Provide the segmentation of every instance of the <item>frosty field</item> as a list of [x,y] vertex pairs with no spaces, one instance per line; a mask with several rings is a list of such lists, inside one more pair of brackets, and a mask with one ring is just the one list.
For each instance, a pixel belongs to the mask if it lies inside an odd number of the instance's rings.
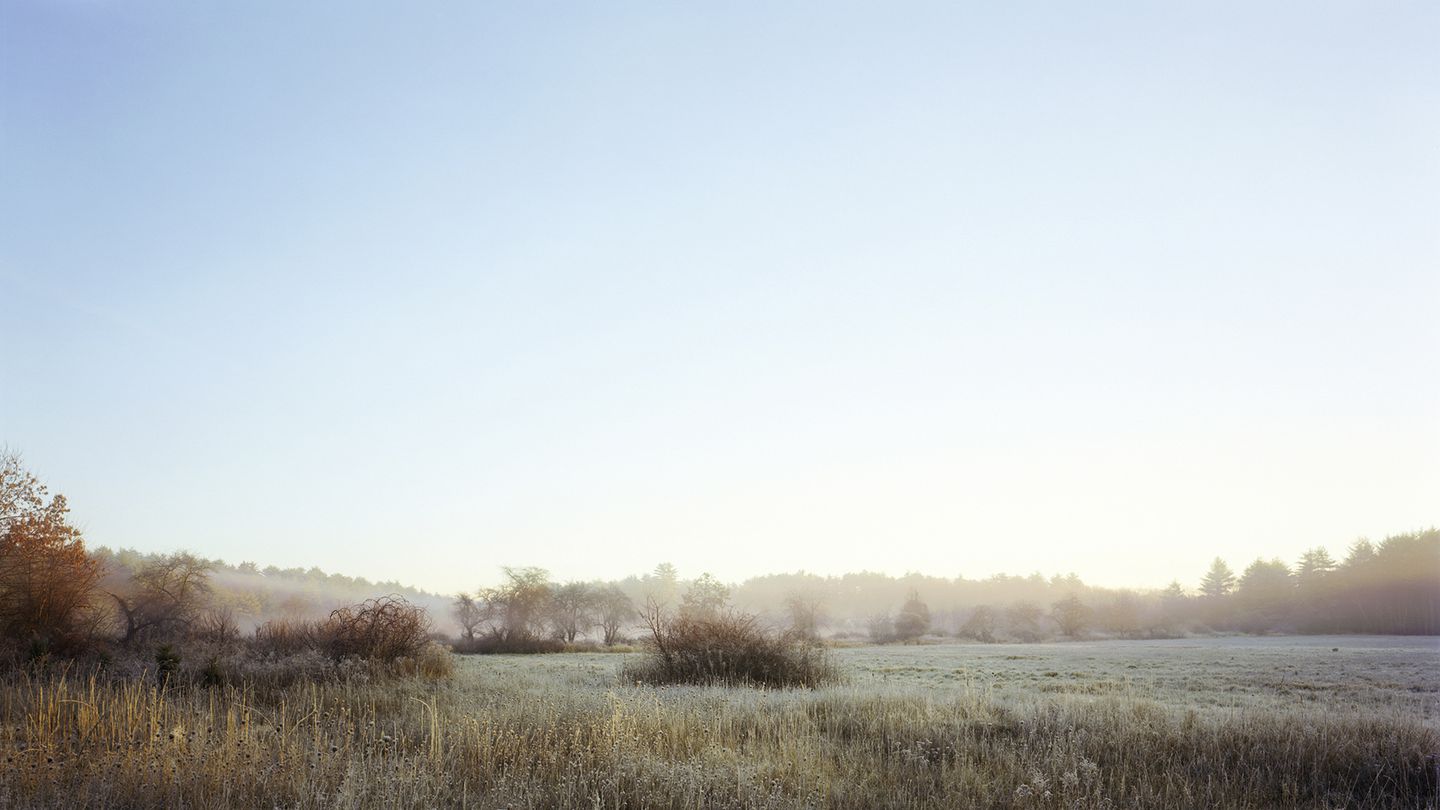
[[861,647],[834,650],[845,681],[816,690],[770,691],[731,688],[634,686],[616,676],[625,655],[467,656],[451,681],[337,682],[239,690],[191,687],[165,692],[138,684],[12,677],[0,691],[0,746],[5,752],[0,801],[4,806],[559,807],[1435,807],[1440,730],[1440,644],[1433,638],[1307,637],[1042,644]]

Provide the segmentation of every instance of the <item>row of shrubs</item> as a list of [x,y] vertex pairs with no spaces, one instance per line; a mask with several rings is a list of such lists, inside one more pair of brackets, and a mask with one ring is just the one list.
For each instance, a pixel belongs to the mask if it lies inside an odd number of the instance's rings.
[[277,685],[313,680],[418,676],[433,679],[448,677],[453,671],[453,660],[447,647],[433,640],[428,612],[398,596],[387,596],[344,607],[316,620],[281,620],[264,623],[247,638],[230,620],[196,621],[179,632],[96,647],[85,656],[62,658],[45,655],[27,655],[24,662],[31,668],[69,667],[94,665],[118,678],[153,677],[163,684],[237,685],[243,682]]

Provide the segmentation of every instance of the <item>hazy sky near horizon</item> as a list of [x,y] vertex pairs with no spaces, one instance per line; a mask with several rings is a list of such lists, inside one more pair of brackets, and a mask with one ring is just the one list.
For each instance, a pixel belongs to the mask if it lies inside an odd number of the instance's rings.
[[1100,584],[1194,584],[1217,553],[1235,565],[1440,522],[1440,6],[1432,2],[571,4],[188,3],[0,0],[0,438],[69,500],[91,543],[308,566],[450,590],[495,580],[499,564],[539,564],[561,578],[620,576],[672,560],[684,575],[916,570],[948,576],[1071,571]]

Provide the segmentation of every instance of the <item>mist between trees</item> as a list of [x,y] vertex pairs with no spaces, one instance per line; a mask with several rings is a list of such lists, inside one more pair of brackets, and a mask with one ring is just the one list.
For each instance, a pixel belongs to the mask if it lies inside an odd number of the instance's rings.
[[612,582],[556,584],[540,568],[506,568],[504,585],[459,595],[454,614],[464,617],[461,639],[477,650],[499,648],[515,638],[614,641],[625,637],[626,625],[617,618],[646,603],[671,606],[679,615],[709,613],[731,607],[760,617],[773,626],[812,637],[885,643],[948,636],[990,642],[1030,642],[1064,638],[1162,638],[1209,632],[1440,634],[1440,531],[1430,530],[1391,536],[1378,543],[1357,540],[1338,562],[1322,547],[1311,548],[1293,566],[1277,559],[1257,559],[1237,573],[1219,558],[1188,587],[1178,580],[1160,591],[1090,587],[1076,576],[997,576],[981,579],[863,573],[827,577],[803,573],[764,575],[730,587],[707,575],[684,581],[673,566],[663,563],[650,573]]
[[320,568],[288,569],[210,560],[186,553],[160,555],[86,548],[81,533],[69,523],[64,496],[51,496],[12,453],[0,457],[0,642],[14,659],[204,641],[222,646],[245,635],[275,653],[354,651],[338,634],[354,630],[354,621],[400,621],[416,636],[388,659],[417,657],[427,637],[451,644],[457,652],[530,652],[609,647],[646,639],[657,617],[702,621],[738,614],[791,637],[842,642],[903,642],[951,636],[991,642],[1097,637],[1150,638],[1213,632],[1440,634],[1440,533],[1434,529],[1353,543],[1339,561],[1317,546],[1294,562],[1258,559],[1237,571],[1221,560],[1160,591],[1089,587],[1076,576],[998,576],[982,579],[864,573],[825,577],[804,573],[762,575],[731,586],[707,574],[685,580],[670,563],[618,581],[555,582],[543,568],[505,567],[501,584],[456,595],[438,595],[398,584],[324,573]]

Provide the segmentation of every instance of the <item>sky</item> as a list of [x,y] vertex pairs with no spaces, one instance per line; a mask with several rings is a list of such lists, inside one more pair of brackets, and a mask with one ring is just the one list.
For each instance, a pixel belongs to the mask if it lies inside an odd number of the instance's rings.
[[0,440],[69,500],[89,543],[330,570],[450,591],[496,581],[500,565],[539,564],[561,579],[626,576],[671,560],[684,576],[868,570],[953,576],[1073,572],[1100,585],[1195,584],[1217,554],[1235,565],[1432,526],[1440,516],[1440,6],[1432,2],[1000,3],[204,3],[0,0]]

